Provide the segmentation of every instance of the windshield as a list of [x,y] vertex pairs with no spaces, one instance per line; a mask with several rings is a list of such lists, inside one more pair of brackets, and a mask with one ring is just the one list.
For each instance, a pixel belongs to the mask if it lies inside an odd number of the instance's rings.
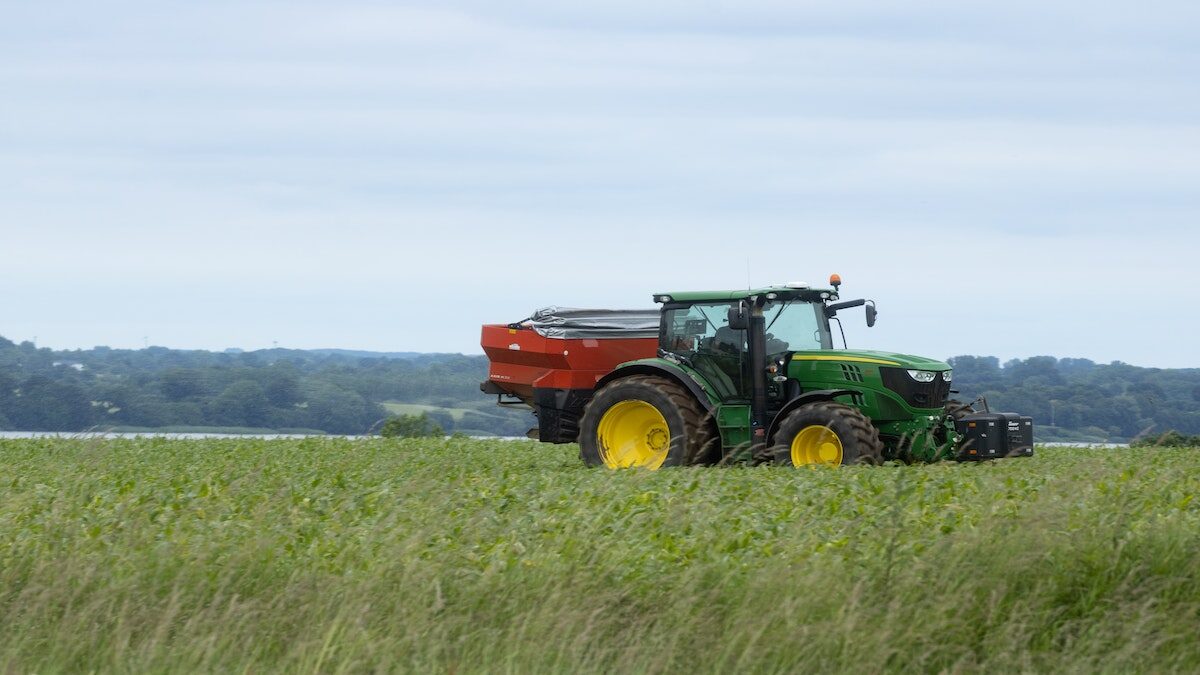
[[[723,401],[738,399],[751,389],[748,375],[750,370],[746,330],[730,328],[728,318],[729,310],[739,305],[738,301],[717,303],[701,303],[664,309],[665,323],[660,347],[665,351],[688,358],[691,365],[703,375]],[[764,308],[767,358],[772,359],[787,351],[833,349],[823,304],[795,300],[790,302],[768,303]]]
[[766,320],[766,351],[769,357],[788,351],[832,349],[832,342],[827,319],[825,318],[822,304],[797,300],[783,303],[771,303],[764,307],[764,316]]
[[[729,329],[727,315],[730,308],[736,306],[736,302],[725,303],[697,304],[681,308],[667,310],[666,330],[661,345],[667,351],[686,355],[702,353],[738,355],[746,353],[745,331]],[[797,300],[787,302],[768,303],[764,308],[767,356],[772,356],[788,351],[833,349],[828,322],[824,315],[822,304]]]

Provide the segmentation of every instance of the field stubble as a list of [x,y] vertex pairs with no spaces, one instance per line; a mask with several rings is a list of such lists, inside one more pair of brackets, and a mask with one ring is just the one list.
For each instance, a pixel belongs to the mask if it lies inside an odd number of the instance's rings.
[[1200,450],[1043,449],[1034,458],[975,465],[892,466],[800,471],[775,467],[612,472],[581,467],[576,447],[488,441],[174,440],[38,439],[0,442],[0,672],[220,670],[494,672],[966,671],[1196,671],[1200,665]]

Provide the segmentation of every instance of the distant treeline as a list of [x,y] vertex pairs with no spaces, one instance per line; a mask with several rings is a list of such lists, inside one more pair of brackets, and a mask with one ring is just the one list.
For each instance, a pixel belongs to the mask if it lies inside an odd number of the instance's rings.
[[[40,350],[27,341],[18,345],[0,336],[0,429],[20,430],[79,431],[96,428],[190,428],[209,427],[359,434],[375,429],[389,414],[383,402],[417,403],[435,407],[429,414],[448,432],[509,435],[523,435],[534,423],[530,413],[500,409],[477,388],[487,372],[481,357],[444,354],[367,357],[360,353],[335,350],[306,351],[278,349],[236,353],[174,350],[158,347],[136,350],[101,348],[73,351]],[[458,408],[454,416],[438,408]]]
[[1002,366],[995,357],[960,356],[948,360],[954,368],[954,384],[965,401],[984,395],[993,410],[1013,411],[1032,416],[1042,437],[1060,440],[1098,441],[1123,441],[1146,435],[1158,435],[1171,430],[1189,434],[1200,434],[1200,369],[1163,369],[1135,367],[1121,362],[1098,364],[1086,359],[1039,357],[1008,361]]
[[[246,428],[354,434],[375,430],[389,414],[384,403],[419,404],[448,433],[523,435],[536,421],[527,411],[499,409],[477,387],[487,374],[483,356],[399,353],[383,355],[335,350],[308,351],[277,349],[238,353],[174,350],[158,347],[136,350],[100,348],[58,352],[0,338],[0,429],[23,430],[80,431],[95,428]],[[994,357],[961,356],[951,359],[957,396],[966,402],[985,395],[992,409],[1033,415],[1042,439],[1116,441],[1173,430],[1186,434],[1200,434],[1200,369],[1172,370],[1140,368],[1117,362],[1104,365],[1081,359],[1038,357],[1001,363]]]

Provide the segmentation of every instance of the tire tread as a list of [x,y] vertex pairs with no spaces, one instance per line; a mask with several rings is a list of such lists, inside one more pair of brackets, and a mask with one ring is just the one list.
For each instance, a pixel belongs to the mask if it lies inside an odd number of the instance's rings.
[[[857,408],[832,401],[822,401],[803,406],[790,413],[789,417],[814,411],[822,411],[828,418],[837,420],[850,430],[851,439],[842,439],[845,446],[847,440],[853,443],[856,453],[853,463],[879,464],[883,462],[884,445],[875,426],[871,423],[870,419]],[[773,444],[771,458],[778,462],[781,449],[787,446]],[[780,426],[780,431],[787,427],[788,421],[786,418]],[[790,463],[790,447],[788,460]]]
[[611,382],[596,392],[585,409],[580,425],[581,457],[587,462],[583,448],[583,434],[592,433],[599,420],[593,418],[603,414],[593,410],[593,404],[606,391],[614,387],[632,384],[642,385],[654,390],[667,399],[678,412],[683,422],[685,439],[683,452],[680,464],[689,465],[702,462],[712,440],[711,425],[706,423],[706,414],[699,402],[689,391],[677,383],[664,377],[644,374],[634,374]]

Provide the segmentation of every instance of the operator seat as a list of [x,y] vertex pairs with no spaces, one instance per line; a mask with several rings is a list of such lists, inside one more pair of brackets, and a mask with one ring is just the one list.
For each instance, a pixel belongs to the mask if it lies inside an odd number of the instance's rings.
[[733,329],[728,326],[722,326],[715,331],[712,344],[714,351],[730,354],[737,354],[744,351],[745,341],[745,331]]

